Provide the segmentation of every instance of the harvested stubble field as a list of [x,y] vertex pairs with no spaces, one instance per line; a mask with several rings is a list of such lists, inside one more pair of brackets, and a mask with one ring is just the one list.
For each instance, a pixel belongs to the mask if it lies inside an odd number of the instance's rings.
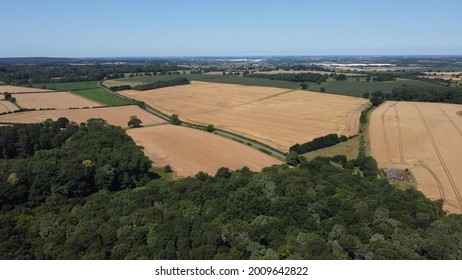
[[462,110],[462,105],[429,103],[405,102],[386,102],[372,113],[370,127],[371,152],[373,157],[377,160],[380,167],[403,169],[407,168],[412,171],[417,181],[417,188],[431,199],[444,199],[444,209],[454,213],[462,213],[462,174],[460,170],[462,166],[462,118],[456,113]]
[[420,77],[432,79],[436,79],[453,80],[462,80],[462,72],[424,72],[425,75]]
[[61,117],[64,117],[77,123],[85,122],[91,118],[101,118],[105,120],[110,124],[123,127],[127,127],[131,116],[135,115],[142,120],[142,125],[147,126],[165,123],[165,121],[141,109],[138,106],[132,105],[130,106],[109,107],[103,108],[75,109],[50,110],[18,112],[13,114],[1,115],[0,118],[0,122],[9,123],[37,123],[45,121],[47,119],[51,119],[56,120]]
[[293,144],[310,141],[314,138],[333,133],[348,135],[357,134],[359,125],[359,117],[362,110],[369,104],[368,100],[357,98],[304,91],[275,88],[199,82],[194,82],[190,85],[177,86],[146,91],[121,91],[125,95],[140,100],[168,114],[178,114],[181,120],[204,125],[212,124],[216,127],[253,139],[283,151],[287,151]]
[[0,113],[3,113],[12,112],[19,109],[19,108],[12,103],[8,101],[2,100],[0,100]]
[[174,171],[176,177],[183,177],[192,176],[201,171],[214,175],[220,167],[227,167],[232,170],[239,169],[246,166],[255,171],[259,171],[265,167],[277,164],[281,164],[281,162],[273,158],[250,147],[243,145],[232,140],[215,135],[215,134],[189,128],[179,126],[167,125],[156,126],[132,129],[127,131],[137,144],[144,147],[144,153],[154,162],[154,166],[162,167],[166,165],[170,165]]
[[24,87],[15,86],[5,85],[0,85],[0,93],[8,92],[11,93],[36,93],[49,92],[52,90],[47,89],[43,89]]
[[49,108],[60,109],[77,108],[102,106],[102,104],[87,99],[67,92],[45,92],[41,93],[29,93],[13,94],[14,98],[16,98],[16,102],[20,107],[30,109],[45,109]]

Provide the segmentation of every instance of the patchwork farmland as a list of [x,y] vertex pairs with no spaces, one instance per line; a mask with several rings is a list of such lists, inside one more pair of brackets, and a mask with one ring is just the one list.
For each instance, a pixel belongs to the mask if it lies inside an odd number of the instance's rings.
[[232,170],[241,168],[245,166],[249,167],[252,171],[260,171],[262,168],[276,164],[281,164],[281,162],[271,157],[252,148],[222,137],[206,132],[180,126],[166,125],[155,126],[132,129],[126,131],[135,141],[139,145],[144,147],[145,154],[153,161],[155,166],[162,167],[169,164],[175,172],[176,177],[181,177],[192,176],[201,171],[214,175],[219,168],[225,166]]
[[127,90],[119,93],[135,99],[140,100],[167,114],[178,114],[181,120],[204,125],[212,124],[216,127],[253,139],[282,151],[288,151],[291,146],[297,143],[306,142],[318,137],[333,133],[341,134],[346,136],[357,134],[359,125],[359,117],[362,110],[369,105],[369,101],[365,99],[343,96],[288,89],[201,82],[194,82],[190,85],[178,86],[145,91]]
[[77,109],[48,110],[32,111],[19,112],[12,114],[0,115],[0,122],[7,123],[37,123],[45,121],[47,119],[51,119],[56,120],[61,117],[64,117],[77,123],[85,122],[91,118],[101,118],[105,120],[110,124],[123,127],[127,127],[127,124],[131,116],[136,116],[143,121],[142,125],[146,126],[157,125],[155,124],[165,123],[165,121],[145,111],[134,105],[128,106],[111,107],[99,108]]
[[403,102],[386,102],[372,113],[370,127],[371,152],[381,168],[410,169],[416,178],[418,189],[431,199],[444,199],[444,209],[454,213],[462,213],[462,174],[460,170],[462,166],[462,117],[458,114],[462,109],[462,105],[429,103]]
[[94,107],[101,106],[102,104],[67,92],[51,91],[50,90],[33,88],[12,86],[0,86],[0,93],[8,92],[16,99],[16,103],[19,107],[27,109],[66,109],[71,108]]

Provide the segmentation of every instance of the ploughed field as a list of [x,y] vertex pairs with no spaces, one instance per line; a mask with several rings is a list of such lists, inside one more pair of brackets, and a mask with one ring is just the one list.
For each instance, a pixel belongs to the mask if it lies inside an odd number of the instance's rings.
[[265,167],[277,164],[281,164],[281,162],[267,155],[252,148],[229,139],[218,136],[212,133],[184,127],[171,125],[158,125],[160,126],[145,127],[127,130],[127,132],[134,140],[139,145],[144,147],[144,153],[154,162],[154,166],[162,167],[166,165],[170,165],[174,171],[177,177],[193,176],[202,170],[213,176],[220,167],[227,167],[232,170],[239,169],[245,166],[249,167],[252,171],[259,171]]
[[205,125],[212,124],[216,127],[253,139],[285,152],[294,144],[306,142],[318,137],[333,133],[341,135],[353,135],[358,133],[360,112],[370,104],[366,99],[304,91],[278,88],[201,82],[192,82],[192,84],[144,91],[128,90],[119,93],[135,99],[140,100],[168,114],[179,114],[180,120]]
[[372,155],[377,161],[380,167],[402,169],[409,168],[416,178],[418,189],[431,199],[444,199],[444,209],[454,213],[462,213],[462,117],[458,114],[462,109],[462,105],[430,103],[404,102],[394,102],[388,101],[374,111],[371,116],[370,129],[371,151]]
[[142,120],[142,125],[146,126],[159,124],[161,123],[165,123],[165,121],[145,111],[134,105],[128,106],[109,107],[101,108],[75,109],[48,110],[32,111],[19,112],[12,114],[0,115],[0,122],[9,123],[37,123],[45,121],[47,119],[51,119],[56,120],[61,117],[64,117],[77,123],[85,122],[91,118],[101,118],[105,120],[110,124],[123,127],[128,127],[128,122],[131,116],[136,116]]

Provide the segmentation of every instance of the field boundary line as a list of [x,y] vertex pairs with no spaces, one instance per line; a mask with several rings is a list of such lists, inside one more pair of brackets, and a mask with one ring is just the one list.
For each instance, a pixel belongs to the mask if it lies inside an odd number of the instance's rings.
[[[361,116],[361,113],[372,105],[371,104],[370,102],[369,102],[360,106],[355,110],[349,113],[345,122],[345,127],[342,133],[340,134],[345,135],[347,131],[348,130],[350,130],[347,128],[351,128],[351,124],[353,117],[354,114],[359,112]],[[359,132],[360,124],[360,123],[358,123],[358,130]],[[358,122],[360,122],[359,118],[358,117]]]
[[65,90],[61,91],[55,90],[46,90],[48,91],[44,91],[28,92],[19,92],[11,93],[12,95],[15,94],[20,94],[18,95],[25,94],[39,94],[44,93],[59,92],[66,92]]
[[391,105],[382,112],[381,117],[382,134],[383,136],[384,144],[387,155],[388,160],[390,163],[394,163],[392,159],[389,147],[386,130],[385,125],[385,114],[394,106],[399,102],[396,102],[392,105]]
[[216,112],[236,108],[242,106],[251,104],[274,97],[281,95],[286,94],[290,92],[296,91],[298,89],[294,89],[290,90],[279,93],[274,94],[266,97],[251,101],[243,103],[237,105],[219,109],[215,109],[207,111],[197,113],[192,115],[193,116]]
[[405,161],[403,145],[402,141],[401,132],[400,120],[397,107],[397,102],[394,106],[394,110],[396,118],[396,123],[398,134],[398,144],[400,156],[400,159],[401,163],[406,163]]
[[416,108],[425,127],[428,136],[429,136],[431,143],[444,170],[447,176],[450,183],[451,187],[453,190],[457,200],[460,206],[460,209],[462,209],[462,200],[461,196],[453,179],[448,169],[436,144],[428,126],[427,122],[426,122],[420,109],[415,103],[414,105]]

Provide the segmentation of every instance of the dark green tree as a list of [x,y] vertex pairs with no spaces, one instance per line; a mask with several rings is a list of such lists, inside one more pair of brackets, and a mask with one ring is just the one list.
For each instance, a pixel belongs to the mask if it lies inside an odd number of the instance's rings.
[[213,124],[209,124],[206,128],[207,133],[208,132],[212,132],[215,131],[215,128]]
[[141,127],[141,125],[142,121],[136,116],[131,116],[129,122],[128,121],[128,126],[131,128],[136,128]]
[[174,125],[181,125],[181,122],[179,118],[178,114],[173,114],[171,117],[171,123]]

